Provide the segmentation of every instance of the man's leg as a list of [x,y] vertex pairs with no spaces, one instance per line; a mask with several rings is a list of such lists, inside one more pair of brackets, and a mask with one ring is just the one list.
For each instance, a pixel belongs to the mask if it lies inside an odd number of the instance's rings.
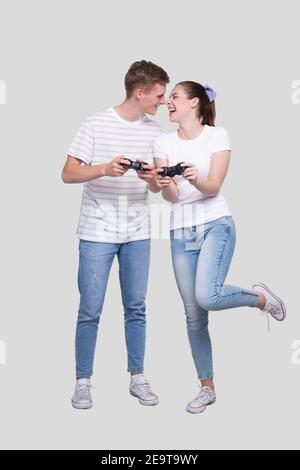
[[158,396],[152,391],[149,383],[143,374],[144,368],[144,357],[145,351],[146,329],[145,302],[147,288],[150,256],[150,240],[144,240],[127,243],[122,246],[118,255],[120,268],[120,281],[125,317],[125,331],[128,356],[128,371],[131,372],[130,394],[138,399],[140,404],[147,406],[153,406],[159,403]]
[[150,240],[142,240],[123,244],[118,254],[119,264],[119,272],[125,318],[125,332],[128,357],[128,371],[134,373],[143,372],[144,368],[144,357],[145,351],[146,329],[145,302],[147,289],[150,257]]
[[78,278],[78,285],[80,293],[80,302],[77,325],[76,336],[76,373],[77,379],[88,378],[93,374],[93,365],[99,321],[103,306],[108,279],[114,257],[120,246],[116,244],[93,242],[80,240],[80,256]]

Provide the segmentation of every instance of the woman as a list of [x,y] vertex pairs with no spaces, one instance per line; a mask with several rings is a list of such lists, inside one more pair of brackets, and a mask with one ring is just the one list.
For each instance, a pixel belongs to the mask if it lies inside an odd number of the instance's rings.
[[157,167],[181,165],[183,173],[174,177],[162,176],[162,170],[157,170],[157,182],[165,199],[172,203],[172,211],[170,232],[173,267],[177,283],[184,305],[187,323],[188,336],[194,361],[200,382],[200,394],[186,406],[189,413],[200,413],[216,400],[213,374],[212,351],[208,328],[208,311],[222,310],[244,306],[261,309],[264,313],[269,314],[276,320],[283,321],[286,316],[285,304],[265,284],[256,283],[251,290],[224,284],[231,262],[236,241],[235,224],[225,199],[220,191],[228,170],[230,161],[230,147],[228,135],[225,129],[214,126],[215,118],[215,101],[216,93],[210,88],[191,81],[178,83],[171,93],[168,103],[170,121],[179,124],[178,131],[161,135],[155,142],[155,154]]

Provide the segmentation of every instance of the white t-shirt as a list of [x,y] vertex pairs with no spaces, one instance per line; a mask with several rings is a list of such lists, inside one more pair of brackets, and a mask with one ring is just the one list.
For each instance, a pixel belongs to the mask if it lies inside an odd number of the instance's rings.
[[[205,125],[202,132],[197,138],[186,140],[180,138],[177,131],[159,136],[155,141],[154,146],[154,157],[167,159],[169,167],[181,162],[191,163],[197,166],[199,176],[203,179],[207,179],[210,169],[212,156],[215,152],[222,151],[231,150],[227,131],[220,127],[214,127]],[[220,192],[214,197],[207,196],[202,193],[192,185],[182,176],[176,175],[174,180],[178,187],[179,193],[179,201],[172,205],[172,209],[170,223],[170,230],[179,228],[196,226],[213,221],[224,216],[230,216],[231,213],[224,197]]]
[[[77,233],[79,239],[98,242],[115,243],[125,243],[138,240],[149,239],[151,235],[149,200],[148,184],[138,178],[136,170],[129,170],[123,177],[103,177],[95,179],[84,184],[82,203]],[[130,122],[121,118],[112,107],[104,111],[96,113],[85,119],[67,152],[68,155],[79,158],[87,165],[103,164],[109,162],[117,156],[124,155],[133,161],[142,160],[150,164],[154,164],[153,155],[153,141],[161,132],[159,125],[144,115],[138,121]]]

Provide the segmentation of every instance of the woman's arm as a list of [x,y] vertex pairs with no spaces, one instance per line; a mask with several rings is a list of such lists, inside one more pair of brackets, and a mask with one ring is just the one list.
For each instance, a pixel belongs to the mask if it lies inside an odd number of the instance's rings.
[[164,177],[160,176],[159,171],[160,167],[167,166],[168,164],[167,160],[162,158],[155,158],[156,168],[157,166],[156,175],[156,183],[158,187],[162,190],[162,194],[163,198],[169,202],[174,203],[178,202],[179,197],[179,193],[177,185],[171,177]]
[[216,196],[219,192],[227,174],[229,168],[231,152],[229,151],[220,151],[213,154],[209,173],[207,180],[204,179],[198,176],[198,170],[196,166],[191,164],[186,164],[187,168],[183,174],[184,177],[197,189],[202,193],[206,195],[211,197]]

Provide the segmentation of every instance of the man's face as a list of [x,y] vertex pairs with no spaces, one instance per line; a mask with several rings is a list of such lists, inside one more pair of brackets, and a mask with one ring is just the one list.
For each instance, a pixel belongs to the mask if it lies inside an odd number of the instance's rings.
[[155,115],[159,106],[166,103],[165,98],[166,85],[155,84],[150,90],[146,91],[142,89],[138,90],[138,94],[142,112],[151,115]]

